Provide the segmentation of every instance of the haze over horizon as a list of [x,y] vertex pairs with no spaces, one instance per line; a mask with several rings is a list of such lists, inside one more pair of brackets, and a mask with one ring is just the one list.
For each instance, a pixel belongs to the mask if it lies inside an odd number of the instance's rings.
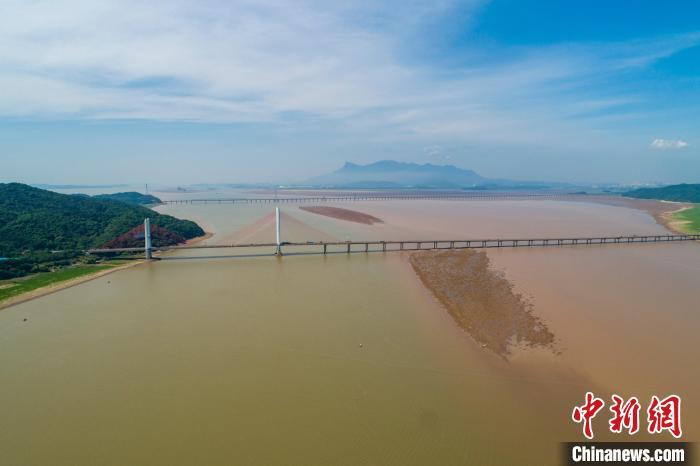
[[700,3],[640,1],[632,9],[627,2],[491,1],[360,1],[345,5],[319,1],[193,1],[76,0],[38,1],[0,0],[0,130],[1,182],[68,184],[159,183],[164,184],[297,182],[336,170],[347,161],[364,164],[380,160],[454,165],[490,178],[588,183],[700,182],[700,86]]

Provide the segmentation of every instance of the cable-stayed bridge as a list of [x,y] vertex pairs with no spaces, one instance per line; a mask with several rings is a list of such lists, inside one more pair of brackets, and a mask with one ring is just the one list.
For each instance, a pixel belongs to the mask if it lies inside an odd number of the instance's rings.
[[650,244],[675,243],[700,240],[700,234],[632,235],[604,236],[584,236],[541,238],[447,239],[338,241],[334,242],[317,241],[295,242],[282,241],[279,208],[275,208],[276,242],[272,243],[208,244],[201,245],[152,246],[149,218],[144,221],[144,247],[110,248],[98,248],[84,251],[89,254],[143,253],[145,258],[151,259],[153,252],[162,252],[184,250],[257,248],[270,249],[270,254],[283,255],[283,249],[293,248],[295,254],[326,254],[339,253],[409,251],[422,250],[508,248],[519,248],[577,246]]

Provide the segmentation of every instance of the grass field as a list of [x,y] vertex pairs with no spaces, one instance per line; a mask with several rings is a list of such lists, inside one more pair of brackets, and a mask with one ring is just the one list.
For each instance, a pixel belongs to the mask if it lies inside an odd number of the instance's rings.
[[86,265],[79,265],[63,268],[57,271],[41,273],[26,277],[15,279],[0,281],[0,302],[6,299],[10,298],[47,286],[88,275],[112,268],[122,264],[122,261],[115,261],[108,264]]
[[674,214],[674,219],[680,221],[688,222],[679,227],[681,227],[685,233],[694,234],[700,233],[700,204],[696,204],[691,208],[678,213]]

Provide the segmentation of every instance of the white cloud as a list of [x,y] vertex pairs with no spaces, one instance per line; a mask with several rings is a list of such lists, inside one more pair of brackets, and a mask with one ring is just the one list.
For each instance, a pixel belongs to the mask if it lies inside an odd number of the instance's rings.
[[[275,122],[288,118],[299,124],[315,125],[320,121],[405,137],[450,138],[545,143],[551,139],[567,140],[566,131],[577,134],[589,128],[584,120],[572,121],[571,117],[593,113],[604,113],[636,100],[636,96],[595,94],[597,78],[607,82],[612,74],[698,42],[697,36],[665,41],[658,48],[645,44],[605,44],[518,49],[474,63],[459,59],[460,66],[412,57],[413,45],[440,34],[440,26],[433,23],[459,9],[465,15],[484,0],[444,0],[433,2],[402,0],[339,2],[316,0],[71,0],[0,0],[0,117],[177,120],[204,122]],[[474,47],[467,43],[457,52],[469,56]]]
[[683,140],[661,139],[656,138],[651,143],[651,147],[655,149],[664,150],[675,150],[682,149],[688,146],[689,144]]
[[448,162],[452,158],[450,154],[446,152],[445,148],[439,145],[434,145],[430,146],[423,147],[423,152],[425,156],[429,161],[433,162],[444,163]]

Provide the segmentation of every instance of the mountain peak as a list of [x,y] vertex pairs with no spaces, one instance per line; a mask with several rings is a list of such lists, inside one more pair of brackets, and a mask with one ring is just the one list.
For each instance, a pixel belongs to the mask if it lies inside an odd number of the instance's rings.
[[411,162],[402,162],[391,160],[382,160],[370,163],[365,165],[361,165],[350,162],[345,162],[343,166],[338,171],[349,169],[359,169],[368,170],[372,169],[376,170],[378,169],[385,170],[389,169],[394,170],[434,169],[444,169],[462,171],[474,173],[472,170],[461,169],[453,165],[435,165],[431,163],[420,164]]
[[327,175],[315,178],[309,181],[312,185],[328,187],[363,188],[448,188],[454,189],[477,186],[486,184],[489,182],[471,170],[466,170],[450,165],[434,165],[430,163],[422,164],[389,160],[382,160],[364,165],[347,162],[339,169]]

